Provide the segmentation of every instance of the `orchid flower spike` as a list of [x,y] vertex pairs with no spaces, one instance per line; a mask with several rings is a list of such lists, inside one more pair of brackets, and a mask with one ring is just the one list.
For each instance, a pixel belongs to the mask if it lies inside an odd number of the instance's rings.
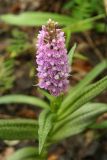
[[43,24],[42,28],[41,32],[40,30],[37,38],[37,42],[36,46],[37,48],[36,61],[38,65],[37,72],[38,70],[38,74],[37,75],[39,80],[38,85],[41,88],[48,90],[52,95],[57,96],[58,96],[66,91],[68,87],[69,81],[68,82],[69,70],[70,66],[69,66],[67,54],[67,50],[65,46],[65,41],[64,32],[60,29],[58,29],[58,23],[53,21],[50,18],[45,26]]

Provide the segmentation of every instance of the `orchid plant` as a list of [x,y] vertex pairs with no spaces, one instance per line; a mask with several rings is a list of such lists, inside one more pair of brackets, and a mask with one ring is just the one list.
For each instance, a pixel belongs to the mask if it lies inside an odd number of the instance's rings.
[[57,143],[62,140],[68,137],[81,133],[87,129],[94,124],[97,117],[107,111],[107,104],[103,103],[95,102],[91,102],[91,100],[102,92],[107,89],[107,76],[104,77],[97,82],[91,83],[103,70],[107,68],[107,61],[105,60],[99,64],[91,71],[86,75],[84,79],[80,81],[77,85],[71,88],[68,80],[70,75],[73,56],[75,51],[76,45],[73,46],[67,55],[67,48],[66,50],[64,32],[58,28],[58,24],[50,19],[45,26],[42,26],[42,30],[38,34],[36,46],[37,48],[36,61],[38,65],[37,70],[38,82],[39,92],[46,97],[46,102],[36,97],[24,95],[6,95],[0,97],[0,104],[15,103],[26,103],[32,105],[43,108],[40,114],[38,120],[28,119],[0,119],[0,139],[9,140],[25,140],[23,139],[31,140],[31,139],[40,141],[38,147],[28,147],[21,149],[8,158],[8,160],[35,160],[33,159],[42,160],[47,160],[48,149],[52,144]]

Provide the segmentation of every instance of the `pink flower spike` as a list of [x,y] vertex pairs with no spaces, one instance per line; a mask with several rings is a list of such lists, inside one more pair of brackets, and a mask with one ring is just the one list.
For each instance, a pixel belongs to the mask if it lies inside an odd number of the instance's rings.
[[64,32],[60,29],[58,29],[58,24],[50,19],[49,20],[46,25],[43,25],[42,28],[37,37],[37,45],[36,43],[37,49],[36,60],[38,67],[37,72],[38,70],[38,74],[37,74],[39,82],[38,85],[41,88],[43,88],[49,91],[52,95],[57,96],[58,96],[62,93],[63,93],[67,90],[69,83],[68,79],[69,75],[69,69],[70,67],[68,62],[67,51],[65,47],[65,41]]

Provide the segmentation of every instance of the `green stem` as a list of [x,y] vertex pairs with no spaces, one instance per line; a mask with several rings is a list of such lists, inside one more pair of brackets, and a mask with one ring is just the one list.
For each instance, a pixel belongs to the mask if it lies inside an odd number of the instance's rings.
[[54,98],[51,102],[50,100],[50,107],[52,112],[56,113],[62,102],[63,98],[63,94],[59,96]]
[[45,145],[41,154],[40,157],[41,160],[47,160],[47,156],[48,154],[47,149],[48,145]]

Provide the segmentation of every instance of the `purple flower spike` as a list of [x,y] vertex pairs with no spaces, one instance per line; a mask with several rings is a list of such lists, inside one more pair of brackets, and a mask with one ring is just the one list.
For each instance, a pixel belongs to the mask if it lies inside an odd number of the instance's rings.
[[65,47],[65,43],[64,32],[57,28],[57,23],[49,19],[46,26],[42,26],[42,30],[39,32],[37,40],[37,50],[36,61],[38,65],[37,71],[38,69],[38,74],[39,81],[38,86],[47,90],[53,95],[55,96],[59,96],[61,93],[66,91],[68,86],[69,82],[67,79],[69,75],[69,66],[68,62],[67,51]]

